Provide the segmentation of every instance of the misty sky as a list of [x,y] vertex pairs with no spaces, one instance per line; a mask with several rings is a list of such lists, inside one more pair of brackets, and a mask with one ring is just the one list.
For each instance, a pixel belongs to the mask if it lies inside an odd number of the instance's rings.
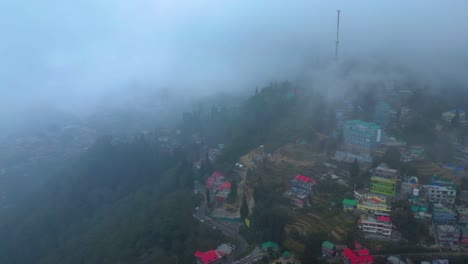
[[342,9],[341,58],[367,58],[435,68],[450,69],[463,62],[465,66],[460,72],[466,71],[468,40],[468,1],[394,1],[342,1],[206,0],[81,0],[77,1],[55,0],[0,0],[0,32],[2,36],[0,43],[0,110],[5,111],[14,103],[46,102],[57,103],[73,108],[133,83],[140,83],[158,88],[178,89],[197,94],[207,90],[238,89],[264,84],[270,81],[292,78],[312,62],[327,62],[333,58],[336,24],[336,9]]

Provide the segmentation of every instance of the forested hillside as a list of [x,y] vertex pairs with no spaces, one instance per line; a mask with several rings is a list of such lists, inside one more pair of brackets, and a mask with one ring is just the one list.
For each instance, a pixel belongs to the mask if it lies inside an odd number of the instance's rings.
[[218,234],[199,225],[192,216],[192,211],[198,202],[190,188],[193,182],[191,168],[185,159],[185,151],[181,149],[170,155],[160,150],[157,146],[142,138],[137,139],[130,143],[112,144],[110,138],[103,138],[90,150],[55,177],[38,192],[34,194],[29,204],[17,208],[0,226],[0,263],[156,263],[171,263],[178,257],[179,263],[190,263],[193,259],[193,251],[206,247],[221,238]]

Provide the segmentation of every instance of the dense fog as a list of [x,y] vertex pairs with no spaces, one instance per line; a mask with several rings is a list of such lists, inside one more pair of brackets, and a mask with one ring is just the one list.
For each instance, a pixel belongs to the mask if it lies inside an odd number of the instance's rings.
[[156,1],[144,0],[134,1],[86,0],[77,2],[48,0],[39,2],[6,0],[0,3],[2,30],[0,77],[2,112],[7,113],[13,109],[45,104],[77,112],[93,112],[96,103],[102,103],[110,95],[127,96],[139,85],[153,89],[164,89],[172,93],[181,92],[190,98],[213,91],[240,91],[275,80],[293,79],[313,65],[327,65],[334,56],[336,25],[336,9],[342,9],[341,26],[340,60],[371,60],[402,65],[416,71],[435,70],[460,76],[466,69],[468,39],[466,10],[468,5],[465,1],[453,1],[449,4],[441,1],[367,1],[358,3],[346,1],[297,1],[285,3],[281,1]]

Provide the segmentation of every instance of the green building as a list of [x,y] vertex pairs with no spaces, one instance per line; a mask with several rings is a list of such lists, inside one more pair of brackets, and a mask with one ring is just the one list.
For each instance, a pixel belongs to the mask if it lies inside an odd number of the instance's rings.
[[394,197],[397,191],[398,183],[398,171],[394,169],[389,168],[386,164],[381,164],[372,171],[372,176],[370,180],[370,192],[375,194]]
[[388,196],[395,196],[396,192],[396,188],[397,180],[396,178],[392,179],[389,179],[376,176],[372,176],[371,179],[370,185],[371,185],[370,191],[373,193]]
[[344,211],[352,211],[356,208],[357,204],[356,200],[348,199],[344,199],[342,202]]

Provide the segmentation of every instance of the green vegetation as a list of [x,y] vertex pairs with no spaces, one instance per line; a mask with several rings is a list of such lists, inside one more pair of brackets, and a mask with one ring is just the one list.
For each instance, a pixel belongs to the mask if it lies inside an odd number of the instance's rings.
[[231,183],[231,193],[230,191],[229,195],[227,199],[227,202],[231,203],[236,202],[238,193],[237,187],[237,183],[234,179]]
[[243,196],[242,203],[240,211],[240,215],[242,220],[245,220],[245,217],[246,219],[249,213],[249,209],[245,193]]
[[193,252],[197,249],[208,249],[223,240],[220,234],[199,224],[192,216],[192,211],[200,201],[191,195],[192,169],[185,160],[184,150],[176,150],[173,155],[168,155],[143,138],[139,138],[130,143],[120,144],[112,144],[109,137],[102,139],[77,161],[51,180],[42,190],[35,194],[34,200],[12,212],[0,225],[1,236],[0,241],[0,262],[6,263],[175,263],[176,257],[180,263],[189,263],[193,261]]
[[418,243],[427,243],[433,242],[433,238],[428,231],[429,229],[427,223],[421,220],[415,219],[413,213],[410,208],[410,204],[405,201],[400,201],[392,204],[392,211],[391,215],[393,223],[402,234],[408,241],[411,245],[415,245]]
[[390,168],[397,169],[401,169],[402,164],[401,163],[401,156],[400,151],[398,148],[394,147],[389,147],[385,153],[382,158],[382,162],[383,162],[390,166]]

